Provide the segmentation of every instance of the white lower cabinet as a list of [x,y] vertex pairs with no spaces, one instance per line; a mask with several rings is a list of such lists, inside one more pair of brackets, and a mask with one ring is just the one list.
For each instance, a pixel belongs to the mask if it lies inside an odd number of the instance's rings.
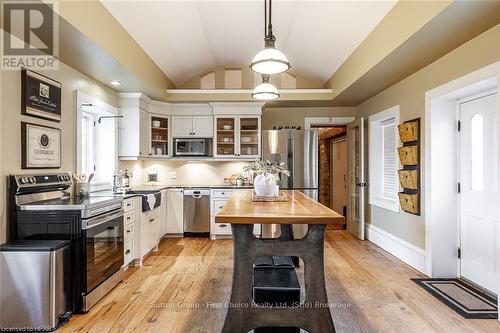
[[160,238],[164,237],[167,233],[167,190],[162,190],[161,193],[161,204],[159,208],[160,210],[160,222],[159,220],[160,228]]
[[127,267],[131,264],[135,257],[134,248],[134,239],[135,235],[134,230],[134,225],[135,221],[139,218],[140,212],[140,207],[138,211],[136,208],[140,206],[136,202],[136,197],[125,199],[123,204],[124,210],[124,267]]
[[[232,237],[231,225],[228,223],[215,223],[215,216],[220,209],[222,209],[233,193],[233,189],[211,189],[211,216],[210,231],[211,239],[224,238]],[[261,225],[257,223],[254,227],[254,233],[257,237],[261,235]]]
[[166,231],[167,237],[178,236],[182,236],[184,231],[183,220],[183,202],[184,198],[183,193],[183,189],[176,188],[172,188],[167,190],[166,197],[167,198],[166,207],[167,216],[166,221]]
[[160,226],[159,222],[160,220],[159,213],[160,215],[159,206],[153,210],[141,213],[140,230],[139,229],[140,239],[140,259],[142,260],[149,252],[157,247],[159,242],[160,236]]

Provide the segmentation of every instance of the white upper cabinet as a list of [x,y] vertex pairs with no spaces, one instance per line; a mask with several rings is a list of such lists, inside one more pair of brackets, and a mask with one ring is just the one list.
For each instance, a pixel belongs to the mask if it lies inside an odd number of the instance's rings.
[[185,137],[192,137],[192,116],[173,116],[172,119],[172,135],[174,138]]
[[209,138],[213,137],[213,116],[172,116],[172,136],[175,138]]
[[214,126],[214,157],[233,159],[256,159],[260,157],[261,153],[261,116],[263,103],[224,103],[211,103],[213,109],[215,125]]
[[134,93],[124,93],[120,95],[120,114],[122,117],[119,121],[119,158],[123,160],[156,157],[166,157],[170,156],[170,137],[169,132],[170,118],[168,115],[169,111],[167,103],[152,101],[145,95]]
[[215,157],[221,157],[234,159],[256,159],[260,157],[261,137],[261,115],[256,115],[252,116],[225,115],[221,116],[215,116],[215,128],[214,132],[215,138],[215,146],[214,153]]
[[193,116],[193,137],[198,137],[209,138],[213,137],[213,116],[211,115],[209,116]]
[[144,110],[137,107],[127,107],[125,108],[120,108],[120,114],[122,117],[119,121],[119,157],[122,159],[135,159],[139,157],[145,157],[149,155],[150,151],[149,147],[150,137],[149,127],[150,125],[150,115]]
[[139,93],[121,93],[119,103],[121,119],[119,121],[119,158],[123,160],[148,158],[153,159],[167,158],[172,156],[172,138],[214,138],[214,157],[228,159],[258,159],[261,154],[261,118],[263,103],[253,102],[184,103],[169,103],[154,101]]

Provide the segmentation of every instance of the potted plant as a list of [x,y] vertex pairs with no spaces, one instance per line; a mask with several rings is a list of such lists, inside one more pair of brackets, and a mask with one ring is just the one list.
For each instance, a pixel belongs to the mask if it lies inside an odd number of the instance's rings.
[[241,173],[236,179],[236,185],[238,186],[242,186],[244,182],[245,179],[243,175]]
[[248,165],[244,167],[244,171],[252,171],[257,175],[254,179],[254,189],[257,196],[274,196],[276,189],[276,178],[280,173],[289,176],[290,172],[284,168],[285,163],[283,162],[279,163],[267,161],[255,161]]

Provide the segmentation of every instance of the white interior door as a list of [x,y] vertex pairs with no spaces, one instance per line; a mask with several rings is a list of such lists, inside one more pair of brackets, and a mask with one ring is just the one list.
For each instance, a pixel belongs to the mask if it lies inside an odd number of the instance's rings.
[[348,188],[349,196],[347,214],[347,230],[360,239],[364,241],[365,197],[365,192],[366,184],[364,176],[364,118],[361,118],[347,125],[348,155]]
[[460,270],[461,276],[495,293],[497,292],[497,281],[498,264],[495,259],[496,229],[498,225],[498,175],[496,114],[497,104],[497,93],[460,103],[459,108],[461,122],[460,139],[460,183],[461,187],[460,202],[460,247],[461,251]]

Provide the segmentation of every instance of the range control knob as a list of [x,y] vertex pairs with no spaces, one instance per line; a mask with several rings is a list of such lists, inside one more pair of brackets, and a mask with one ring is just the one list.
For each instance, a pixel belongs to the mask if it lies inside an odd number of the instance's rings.
[[27,178],[25,177],[23,177],[19,179],[19,182],[22,184],[26,184],[27,182]]
[[30,177],[30,183],[36,183],[36,178],[34,177]]

